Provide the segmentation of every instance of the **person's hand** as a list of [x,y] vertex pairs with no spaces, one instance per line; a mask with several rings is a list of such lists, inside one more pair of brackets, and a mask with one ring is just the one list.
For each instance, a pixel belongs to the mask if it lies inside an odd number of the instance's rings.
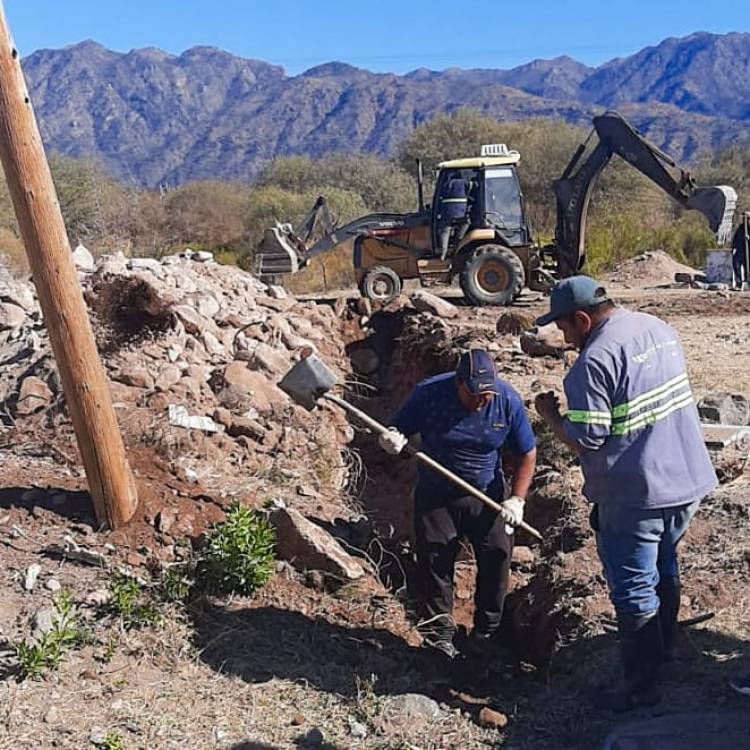
[[381,433],[378,440],[379,446],[387,453],[394,456],[400,454],[408,442],[407,438],[395,428],[389,428],[387,432]]
[[500,515],[505,524],[505,532],[509,535],[513,533],[515,529],[523,520],[523,516],[525,504],[524,498],[514,495],[509,498],[500,504],[501,510]]
[[537,395],[535,399],[535,408],[537,412],[545,421],[555,416],[559,415],[560,405],[559,399],[553,391],[549,391]]

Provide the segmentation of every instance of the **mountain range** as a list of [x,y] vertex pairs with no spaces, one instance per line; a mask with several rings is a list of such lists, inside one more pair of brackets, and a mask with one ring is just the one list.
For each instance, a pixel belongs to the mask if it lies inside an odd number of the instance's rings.
[[568,57],[534,61],[512,69],[416,70],[404,75],[373,73],[338,61],[321,65],[291,77],[281,67],[260,61],[240,58],[212,47],[196,47],[176,56],[151,47],[118,54],[90,40],[59,50],[40,50],[24,59],[23,66],[47,148],[71,156],[96,158],[118,179],[140,185],[178,184],[193,179],[251,180],[274,157],[295,154],[317,157],[332,152],[364,152],[388,156],[415,127],[437,115],[468,106],[499,119],[557,118],[586,127],[595,113],[615,107],[660,147],[679,160],[688,160],[702,151],[750,141],[750,33],[698,34],[668,40],[592,69]]

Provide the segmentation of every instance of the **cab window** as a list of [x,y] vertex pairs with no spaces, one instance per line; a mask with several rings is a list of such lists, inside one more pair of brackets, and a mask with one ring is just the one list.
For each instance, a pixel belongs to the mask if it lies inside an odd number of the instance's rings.
[[502,228],[511,229],[517,229],[522,227],[522,211],[519,187],[514,169],[509,168],[490,168],[485,171],[485,211],[488,223],[497,225]]

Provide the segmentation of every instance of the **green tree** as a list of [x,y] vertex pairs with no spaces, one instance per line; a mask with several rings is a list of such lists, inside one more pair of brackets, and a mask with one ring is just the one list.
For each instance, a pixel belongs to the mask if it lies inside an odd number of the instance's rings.
[[370,212],[380,211],[402,213],[416,210],[416,184],[410,176],[396,165],[373,156],[361,154],[351,155],[336,154],[315,160],[305,157],[287,157],[273,160],[260,175],[256,185],[263,187],[276,187],[295,193],[304,193],[316,190],[328,198],[327,191],[332,187],[359,195],[362,202]]

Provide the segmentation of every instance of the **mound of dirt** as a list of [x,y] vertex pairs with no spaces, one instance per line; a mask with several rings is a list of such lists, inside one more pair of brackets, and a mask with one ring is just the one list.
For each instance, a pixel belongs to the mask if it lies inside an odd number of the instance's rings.
[[620,264],[602,278],[604,282],[632,287],[650,287],[673,283],[676,273],[684,273],[694,275],[699,272],[684,264],[680,263],[664,251],[659,250],[645,252]]

